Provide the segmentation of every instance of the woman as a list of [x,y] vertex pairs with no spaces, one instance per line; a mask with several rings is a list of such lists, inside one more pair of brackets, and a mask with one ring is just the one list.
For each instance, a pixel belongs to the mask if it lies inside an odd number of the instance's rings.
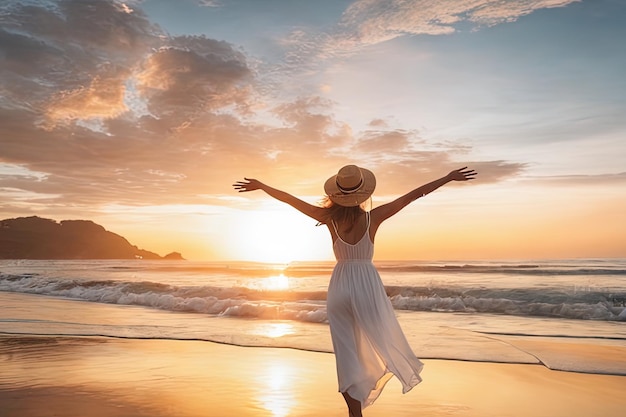
[[451,181],[465,181],[473,179],[477,172],[466,167],[452,171],[448,175],[417,188],[391,202],[375,208],[369,213],[362,208],[363,203],[369,200],[376,186],[376,180],[372,171],[353,165],[346,165],[325,182],[326,200],[322,206],[311,205],[287,193],[271,187],[255,179],[245,178],[232,186],[240,192],[262,190],[272,197],[291,206],[328,227],[333,240],[333,248],[337,261],[329,283],[327,299],[327,313],[336,360],[339,390],[344,397],[351,417],[362,417],[362,409],[374,402],[391,376],[395,375],[401,381],[404,394],[421,381],[420,375],[423,365],[413,353],[400,327],[379,275],[372,262],[374,238],[381,223],[397,213],[413,201],[432,192]]

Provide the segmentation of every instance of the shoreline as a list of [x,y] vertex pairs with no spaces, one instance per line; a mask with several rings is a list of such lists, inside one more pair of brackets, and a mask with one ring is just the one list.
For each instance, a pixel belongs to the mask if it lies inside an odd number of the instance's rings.
[[[298,416],[345,416],[347,412],[342,397],[337,393],[334,358],[332,354],[281,348],[244,347],[203,341],[155,340],[100,337],[13,335],[0,334],[0,407],[5,417],[85,416],[136,417],[257,416],[277,417]],[[455,416],[478,417],[520,417],[530,415],[541,417],[586,417],[590,415],[620,416],[626,408],[626,399],[623,395],[626,376],[621,376],[554,371],[539,365],[424,359],[423,382],[407,394],[401,394],[400,384],[393,377],[375,404],[364,410],[364,416],[375,417],[427,415],[432,417]]]
[[[603,347],[602,343],[591,344],[580,344],[580,340],[572,341],[566,340],[558,344],[554,344],[554,339],[562,339],[561,337],[547,336],[536,336],[529,341],[518,342],[516,347],[521,350],[528,345],[538,349],[543,349],[542,355],[543,359],[524,351],[534,360],[517,361],[513,360],[497,360],[438,357],[419,355],[421,360],[504,365],[534,365],[543,367],[550,371],[580,374],[626,377],[626,346],[622,345],[623,338],[588,337],[575,339],[591,339],[609,344]],[[0,341],[4,338],[29,338],[90,339],[168,342],[194,342],[215,344],[238,348],[291,350],[319,354],[332,354],[332,351],[292,346],[247,344],[200,338],[182,338],[169,337],[109,335],[105,334],[52,334],[30,333],[0,331]],[[558,364],[557,358],[562,355],[568,355],[562,360],[582,362],[589,364],[593,364],[595,358],[610,356],[614,361],[615,367],[613,372],[601,371],[586,369],[584,366],[577,370],[562,369],[550,366],[552,362]],[[508,343],[513,340],[521,338],[517,335],[504,335],[501,342]]]

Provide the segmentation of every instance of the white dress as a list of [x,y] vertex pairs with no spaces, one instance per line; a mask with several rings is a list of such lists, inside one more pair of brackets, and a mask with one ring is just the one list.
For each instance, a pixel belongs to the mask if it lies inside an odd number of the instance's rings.
[[370,216],[367,212],[367,227],[363,237],[355,244],[350,244],[342,240],[338,233],[333,247],[337,262],[330,280],[327,299],[327,312],[336,361],[339,389],[342,393],[346,392],[353,398],[360,401],[363,409],[373,403],[380,394],[387,381],[394,375],[399,379],[403,387],[403,394],[422,381],[419,375],[424,364],[414,355],[398,322],[391,304],[387,296],[378,272],[372,262],[374,246],[370,238]]

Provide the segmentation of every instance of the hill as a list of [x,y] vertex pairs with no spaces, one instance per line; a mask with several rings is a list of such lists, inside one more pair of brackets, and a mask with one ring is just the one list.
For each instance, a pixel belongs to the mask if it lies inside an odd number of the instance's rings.
[[48,219],[34,216],[0,220],[0,259],[183,259],[180,253],[174,252],[162,257],[153,252],[137,248],[121,236],[106,230],[100,225],[88,220],[64,220],[60,222]]

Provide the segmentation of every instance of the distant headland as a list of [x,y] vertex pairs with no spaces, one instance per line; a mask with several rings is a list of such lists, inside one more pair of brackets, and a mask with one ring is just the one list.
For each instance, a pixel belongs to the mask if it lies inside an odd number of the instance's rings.
[[34,216],[0,220],[0,259],[116,259],[183,260],[182,254],[173,252],[163,257],[153,252],[141,249],[129,243],[124,237],[108,231],[100,225],[88,220],[64,220],[59,222],[49,219]]

